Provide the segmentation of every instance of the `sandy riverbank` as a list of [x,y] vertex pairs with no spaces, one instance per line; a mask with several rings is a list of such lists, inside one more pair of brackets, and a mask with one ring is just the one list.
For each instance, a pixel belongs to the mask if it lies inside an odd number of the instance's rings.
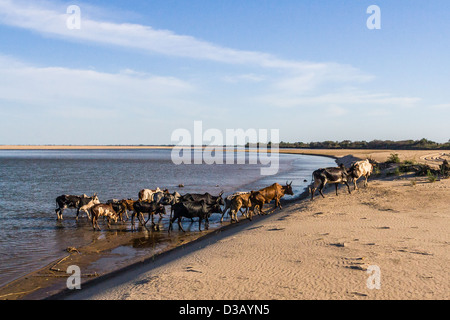
[[[244,221],[237,226],[158,259],[154,262],[140,266],[119,274],[107,280],[85,288],[66,298],[76,299],[302,299],[450,299],[450,277],[446,268],[450,261],[450,222],[450,179],[430,183],[427,179],[408,176],[372,180],[368,188],[361,188],[349,196],[341,186],[339,198],[330,192],[325,199],[318,198],[315,202],[303,201],[286,206],[283,210],[269,216],[259,217],[252,222]],[[448,152],[396,151],[402,159],[414,159],[436,165],[436,158],[447,157]],[[366,282],[369,277],[367,270],[371,266],[378,266],[381,273],[380,289],[369,289]],[[339,157],[346,161],[350,155],[357,157],[361,153],[345,151],[336,152],[312,150],[310,154],[318,154]],[[386,160],[384,153],[378,152],[362,154],[380,161]]]

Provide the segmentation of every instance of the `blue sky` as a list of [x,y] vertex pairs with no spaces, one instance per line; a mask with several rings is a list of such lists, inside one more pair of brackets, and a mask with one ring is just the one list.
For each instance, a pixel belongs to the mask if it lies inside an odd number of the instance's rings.
[[[193,121],[202,120],[204,129],[279,129],[282,141],[362,140],[385,139],[397,140],[426,138],[441,142],[449,141],[450,97],[449,83],[450,21],[450,2],[446,0],[350,1],[226,0],[82,1],[0,0],[0,144],[171,144],[171,133],[178,128],[193,130]],[[66,27],[68,5],[78,5],[81,11],[81,30],[71,30]],[[381,8],[381,30],[369,30],[366,25],[368,7],[374,4]]]

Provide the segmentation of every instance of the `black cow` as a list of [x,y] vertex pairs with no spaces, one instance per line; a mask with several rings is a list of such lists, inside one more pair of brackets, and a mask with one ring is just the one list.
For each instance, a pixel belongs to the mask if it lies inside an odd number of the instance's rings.
[[326,184],[326,183],[335,184],[336,191],[336,195],[338,195],[338,187],[339,183],[344,183],[347,187],[350,194],[351,192],[348,182],[348,174],[345,167],[342,163],[339,167],[325,168],[319,169],[313,172],[312,176],[314,181],[313,187],[311,189],[311,200],[315,199],[314,198],[314,194],[317,188],[322,196],[324,196],[322,191]]
[[[222,197],[224,191],[220,191],[222,192],[217,196],[212,196],[212,195],[208,193],[202,194],[191,194],[189,193],[184,195],[179,198],[179,201],[183,202],[190,201],[199,201],[203,200],[208,204],[214,204],[218,203],[222,206],[226,204],[225,203]],[[172,212],[173,210],[171,208],[171,218],[172,216]],[[192,223],[194,221],[192,217],[191,219]]]
[[214,204],[218,203],[220,205],[225,205],[225,203],[222,197],[222,196],[224,192],[223,191],[217,196],[212,196],[212,195],[208,193],[202,194],[189,194],[189,193],[182,196],[181,196],[180,200],[181,202],[188,201],[198,201],[203,200],[208,204]]
[[[133,205],[134,213],[133,211],[131,225],[132,223],[132,229],[134,229],[134,219],[137,214],[139,220],[141,224],[145,227],[150,218],[152,219],[152,229],[156,229],[156,225],[154,222],[154,214],[160,214],[160,221],[164,213],[165,215],[165,209],[163,205],[159,203],[154,202],[142,201],[136,201]],[[144,213],[148,213],[148,219],[144,223]]]
[[57,220],[63,220],[63,211],[68,208],[77,209],[76,219],[78,220],[78,218],[80,211],[85,211],[90,220],[90,215],[88,210],[94,205],[100,203],[100,202],[96,193],[92,197],[88,197],[85,195],[80,196],[72,195],[62,195],[56,198],[56,202],[57,208],[55,211],[57,215]]
[[169,205],[171,206],[170,213],[170,219],[172,218],[173,208],[173,207],[176,203],[180,202],[182,197],[178,192],[175,192],[171,194],[169,193],[165,194],[165,196],[161,199],[160,203],[165,206],[165,205]]
[[199,217],[199,231],[201,231],[201,224],[202,220],[205,220],[205,229],[208,229],[209,223],[209,218],[212,213],[222,213],[222,211],[219,198],[215,203],[209,204],[203,199],[199,201],[185,201],[176,203],[173,207],[174,211],[174,216],[170,219],[169,232],[173,229],[173,222],[178,219],[178,225],[180,230],[185,231],[182,227],[181,222],[182,217],[193,219],[195,217]]

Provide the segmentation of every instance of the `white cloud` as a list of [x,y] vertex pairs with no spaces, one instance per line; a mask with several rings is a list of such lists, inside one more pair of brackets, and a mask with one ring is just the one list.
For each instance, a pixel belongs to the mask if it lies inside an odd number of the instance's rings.
[[351,67],[336,64],[294,61],[281,59],[267,53],[234,49],[221,46],[186,35],[179,35],[169,30],[158,30],[146,25],[127,23],[116,23],[98,20],[89,16],[89,12],[93,11],[98,15],[98,9],[94,10],[90,7],[86,13],[81,6],[81,30],[69,30],[65,24],[69,16],[66,12],[66,7],[41,1],[5,0],[0,0],[0,23],[30,30],[43,34],[56,36],[68,40],[80,40],[103,44],[114,45],[134,49],[143,50],[150,53],[156,53],[164,55],[214,61],[223,63],[256,66],[267,68],[285,69],[294,72],[324,72],[332,74],[326,70],[331,69],[343,74],[359,72]]
[[145,74],[128,70],[115,74],[89,70],[73,69],[58,67],[38,67],[26,64],[11,58],[0,56],[0,100],[8,101],[12,104],[22,104],[47,109],[71,116],[68,109],[75,110],[98,109],[105,116],[114,114],[113,110],[121,110],[121,112],[156,112],[164,108],[170,109],[174,105],[188,105],[188,97],[196,92],[196,88],[191,84],[183,80],[173,77],[164,77]]
[[283,79],[274,83],[271,90],[257,98],[259,103],[265,103],[269,105],[284,108],[292,108],[299,107],[337,105],[354,106],[366,106],[370,107],[377,106],[403,107],[405,108],[417,106],[421,99],[416,97],[398,97],[393,95],[381,93],[370,93],[362,89],[351,87],[346,87],[344,81],[331,82],[326,78],[306,79],[299,78],[293,79]]

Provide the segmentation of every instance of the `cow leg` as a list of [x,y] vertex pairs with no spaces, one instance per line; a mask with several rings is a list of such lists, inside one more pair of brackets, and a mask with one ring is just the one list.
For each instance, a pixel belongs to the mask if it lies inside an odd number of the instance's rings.
[[178,222],[179,230],[180,230],[184,232],[186,231],[182,228],[181,221],[181,217],[178,217]]
[[78,218],[80,211],[79,207],[77,210],[76,217],[76,221],[78,221]]
[[231,217],[231,221],[229,222],[233,222],[233,221],[237,222],[237,211],[235,209],[231,209],[230,212]]
[[246,217],[247,219],[248,217],[248,205],[246,206],[244,211],[242,210],[243,208],[240,209],[242,216]]
[[[139,213],[138,214],[135,210],[132,215],[131,220],[132,231],[136,230],[135,229],[135,218]],[[139,217],[138,218],[139,220]]]
[[82,211],[85,212],[89,220],[90,220],[90,216],[88,212],[88,210],[84,209],[81,210],[81,208],[78,212],[77,210],[77,215],[76,220],[78,220],[79,211],[80,212]]
[[146,223],[145,222],[144,216],[142,212],[141,211],[138,215],[138,218],[141,225],[145,226]]
[[229,208],[230,207],[228,202],[227,201],[225,208],[222,212],[222,214],[220,222],[223,222],[224,215],[225,215]]
[[358,190],[357,183],[357,179],[353,178],[354,188],[354,190]]
[[251,222],[252,220],[254,208],[253,210],[249,209],[251,210],[248,210],[248,217]]
[[156,224],[156,228],[159,232],[160,228],[160,224],[163,218],[162,214],[160,214],[160,216],[158,220],[158,223]]
[[201,225],[202,219],[203,218],[199,217],[199,229],[200,233],[202,230],[201,229]]
[[319,187],[319,192],[323,198],[325,198],[323,192],[323,188],[324,188],[326,183],[324,182],[323,181]]
[[206,217],[205,224],[205,230],[208,230],[209,228],[209,219],[210,218]]
[[340,184],[336,183],[335,184],[336,196],[338,196],[338,185]]
[[57,215],[57,220],[63,220],[62,215],[63,210],[60,208],[56,209],[55,211]]
[[63,214],[64,210],[68,207],[63,207],[59,209],[59,216],[60,220],[63,220]]
[[281,211],[282,208],[280,198],[276,198],[275,201],[275,205],[276,205],[274,209],[275,211],[276,207],[279,207]]
[[350,186],[349,185],[347,181],[344,181],[344,182],[348,189],[349,194],[351,194]]
[[156,230],[156,225],[154,221],[154,215],[153,213],[151,217],[152,223],[152,230]]
[[226,211],[225,209],[222,213],[221,219],[220,222],[223,222],[224,216],[226,212]]
[[170,233],[173,228],[173,223],[175,219],[174,217],[174,219],[170,218],[169,221],[169,225],[168,232]]
[[91,218],[89,211],[90,210],[84,210],[84,212],[85,212],[88,219],[90,220]]
[[323,196],[321,189],[322,190],[324,186],[323,181],[316,179],[314,181],[313,187],[311,189],[311,201],[315,200],[314,199],[314,197],[315,191],[319,188],[320,188],[319,191],[322,196]]
[[260,205],[258,205],[258,209],[261,215],[265,215],[267,213],[263,211],[263,208],[264,204]]
[[99,232],[100,230],[100,228],[98,224],[98,217],[94,216],[92,218],[92,223],[94,231],[98,230]]
[[145,229],[149,230],[148,229],[146,226],[146,224],[150,218],[149,216],[149,218],[146,222],[144,216],[144,214],[142,212],[139,212],[138,215],[138,217],[140,225],[142,225]]
[[368,187],[368,180],[369,176],[367,174],[365,177],[365,187]]
[[153,217],[152,213],[149,213],[148,215],[148,219],[146,221],[144,220],[145,221],[144,225],[146,225],[151,218],[152,220],[152,224],[153,222]]

